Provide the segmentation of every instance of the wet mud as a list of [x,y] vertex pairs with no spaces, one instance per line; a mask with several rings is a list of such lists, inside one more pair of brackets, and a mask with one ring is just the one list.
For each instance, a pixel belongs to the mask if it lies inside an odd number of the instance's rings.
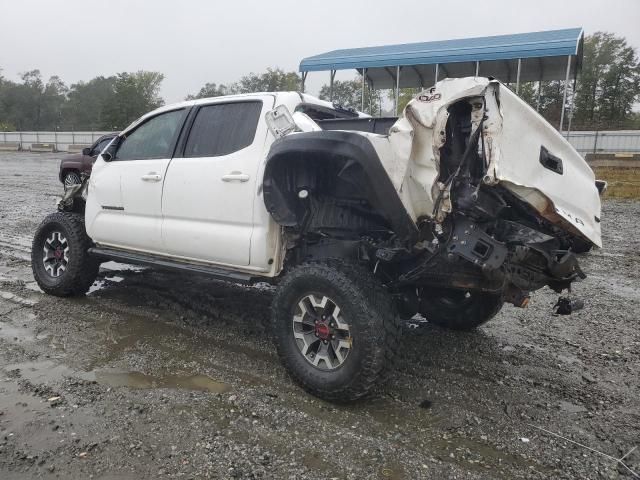
[[[62,299],[44,295],[32,279],[30,261],[31,238],[38,224],[52,210],[59,188],[56,155],[0,153],[0,479],[62,478],[71,479],[212,478],[398,479],[443,478],[478,479],[511,478],[634,478],[632,473],[616,461],[637,446],[623,461],[631,470],[640,471],[640,242],[637,235],[640,202],[605,201],[602,217],[605,247],[582,256],[581,263],[588,277],[573,290],[587,305],[574,315],[557,317],[551,311],[558,296],[546,289],[534,294],[528,309],[506,306],[496,318],[472,334],[441,330],[418,318],[404,330],[402,358],[390,383],[368,400],[351,405],[332,405],[308,395],[292,383],[280,365],[265,325],[274,288],[262,284],[249,287],[213,281],[205,277],[152,270],[110,262],[102,266],[99,278],[84,298]],[[601,455],[571,442],[582,444],[609,456]]]

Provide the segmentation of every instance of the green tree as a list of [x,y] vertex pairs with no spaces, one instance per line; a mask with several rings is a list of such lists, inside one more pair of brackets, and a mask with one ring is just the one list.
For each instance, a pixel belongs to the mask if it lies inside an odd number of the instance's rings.
[[40,114],[40,128],[44,130],[52,130],[59,126],[62,119],[63,112],[67,102],[67,95],[69,90],[65,83],[57,76],[52,76],[45,85],[40,100],[41,105]]
[[0,80],[0,122],[6,127],[10,126],[24,130],[44,130],[54,128],[61,116],[66,99],[67,87],[59,77],[53,76],[45,84],[39,70],[32,70],[21,75],[22,83],[11,82],[4,79]]
[[625,38],[616,36],[611,33],[598,32],[585,38],[583,66],[578,81],[574,119],[576,123],[587,125],[603,124],[608,125],[618,125],[631,119],[634,104],[640,97],[640,64],[636,53],[633,47],[629,46]]
[[[419,88],[399,88],[398,103],[398,116],[402,113],[407,104],[418,94],[423,90]],[[387,97],[391,102],[395,102],[395,89],[387,90]]]
[[223,84],[207,83],[200,90],[196,95],[191,94],[186,97],[187,100],[212,97],[235,94],[263,92],[290,91],[300,91],[300,76],[295,72],[286,72],[279,68],[273,69],[269,67],[265,73],[257,74],[252,72],[244,76],[238,81],[227,85]]
[[[609,33],[597,32],[585,38],[583,53],[583,64],[581,72],[578,76],[576,92],[573,91],[573,81],[570,82],[567,93],[567,107],[571,106],[571,99],[574,99],[572,119],[572,129],[627,128],[635,128],[637,115],[633,111],[634,105],[640,98],[640,64],[635,50],[627,44],[626,40]],[[542,93],[539,112],[553,125],[558,125],[560,120],[565,81],[544,81],[542,85]],[[536,83],[521,84],[519,95],[536,109],[538,88]],[[565,123],[572,112],[565,110]]]
[[164,104],[164,100],[159,95],[160,90],[164,75],[158,72],[144,71],[139,71],[134,73],[125,72],[117,74],[113,87],[113,98],[108,101],[103,110],[102,123],[103,128],[116,130],[120,130],[142,115]]
[[295,72],[286,72],[279,68],[272,69],[268,68],[266,72],[259,74],[251,73],[243,77],[237,82],[233,84],[229,87],[231,93],[244,93],[265,92],[288,91],[299,91],[301,82],[300,76]]
[[193,95],[188,95],[184,100],[191,100],[195,99],[215,97],[227,95],[231,94],[230,88],[223,84],[210,83],[206,83],[200,90],[197,94]]
[[113,76],[109,77],[98,76],[87,82],[80,82],[71,85],[67,96],[68,100],[63,111],[63,117],[61,123],[60,128],[64,130],[91,130],[104,128],[108,122],[103,117],[103,113],[109,103],[113,100],[115,93],[114,89],[115,85],[116,77]]
[[[339,106],[349,108],[360,111],[362,107],[362,77],[359,75],[352,80],[343,81],[337,80],[333,82],[333,103]],[[381,94],[379,90],[371,90],[368,85],[365,85],[365,112],[375,116],[380,115]],[[331,92],[330,85],[326,84],[321,87],[319,98],[327,101],[331,101]]]

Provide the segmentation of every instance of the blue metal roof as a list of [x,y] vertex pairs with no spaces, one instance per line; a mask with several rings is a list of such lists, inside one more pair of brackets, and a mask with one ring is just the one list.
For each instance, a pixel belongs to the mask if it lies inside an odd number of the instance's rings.
[[305,58],[301,61],[299,69],[301,72],[406,66],[444,64],[466,62],[487,61],[580,55],[583,32],[580,27],[567,29],[473,38],[348,49],[337,50]]

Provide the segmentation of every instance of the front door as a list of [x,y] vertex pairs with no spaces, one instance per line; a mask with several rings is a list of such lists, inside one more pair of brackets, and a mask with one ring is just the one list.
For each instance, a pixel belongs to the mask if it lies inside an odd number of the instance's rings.
[[96,191],[93,196],[102,203],[90,226],[90,233],[95,242],[105,245],[160,254],[163,250],[161,231],[161,206],[163,182],[187,109],[179,109],[158,114],[146,120],[121,138],[110,162],[102,162],[94,168],[91,182]]
[[162,202],[163,223],[162,234],[167,253],[184,258],[233,266],[247,266],[250,262],[250,247],[253,228],[254,204],[258,189],[257,175],[260,162],[263,157],[267,130],[263,117],[274,105],[274,96],[266,95],[231,101],[227,99],[199,106],[181,152],[172,160],[167,171]]

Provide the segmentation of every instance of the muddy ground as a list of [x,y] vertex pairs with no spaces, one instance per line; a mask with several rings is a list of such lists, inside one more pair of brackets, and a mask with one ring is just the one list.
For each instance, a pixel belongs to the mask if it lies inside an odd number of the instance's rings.
[[31,277],[30,240],[39,221],[52,210],[59,190],[56,155],[5,153],[0,154],[0,479],[47,478],[82,479],[202,478],[408,479],[421,478],[632,478],[632,474],[616,461],[545,432],[552,432],[618,459],[637,446],[624,460],[634,471],[640,471],[640,280],[639,202],[606,201],[602,217],[605,248],[584,256],[581,262],[589,277],[574,290],[587,304],[583,311],[563,318],[551,315],[557,295],[547,290],[536,293],[527,310],[506,306],[496,319],[474,333],[454,333],[427,325],[405,333],[403,358],[391,383],[373,398],[351,406],[334,406],[305,394],[288,379],[261,324],[273,293],[267,286],[242,287],[175,273],[158,272],[112,263],[104,265],[97,283],[85,298],[63,299],[42,295]]

